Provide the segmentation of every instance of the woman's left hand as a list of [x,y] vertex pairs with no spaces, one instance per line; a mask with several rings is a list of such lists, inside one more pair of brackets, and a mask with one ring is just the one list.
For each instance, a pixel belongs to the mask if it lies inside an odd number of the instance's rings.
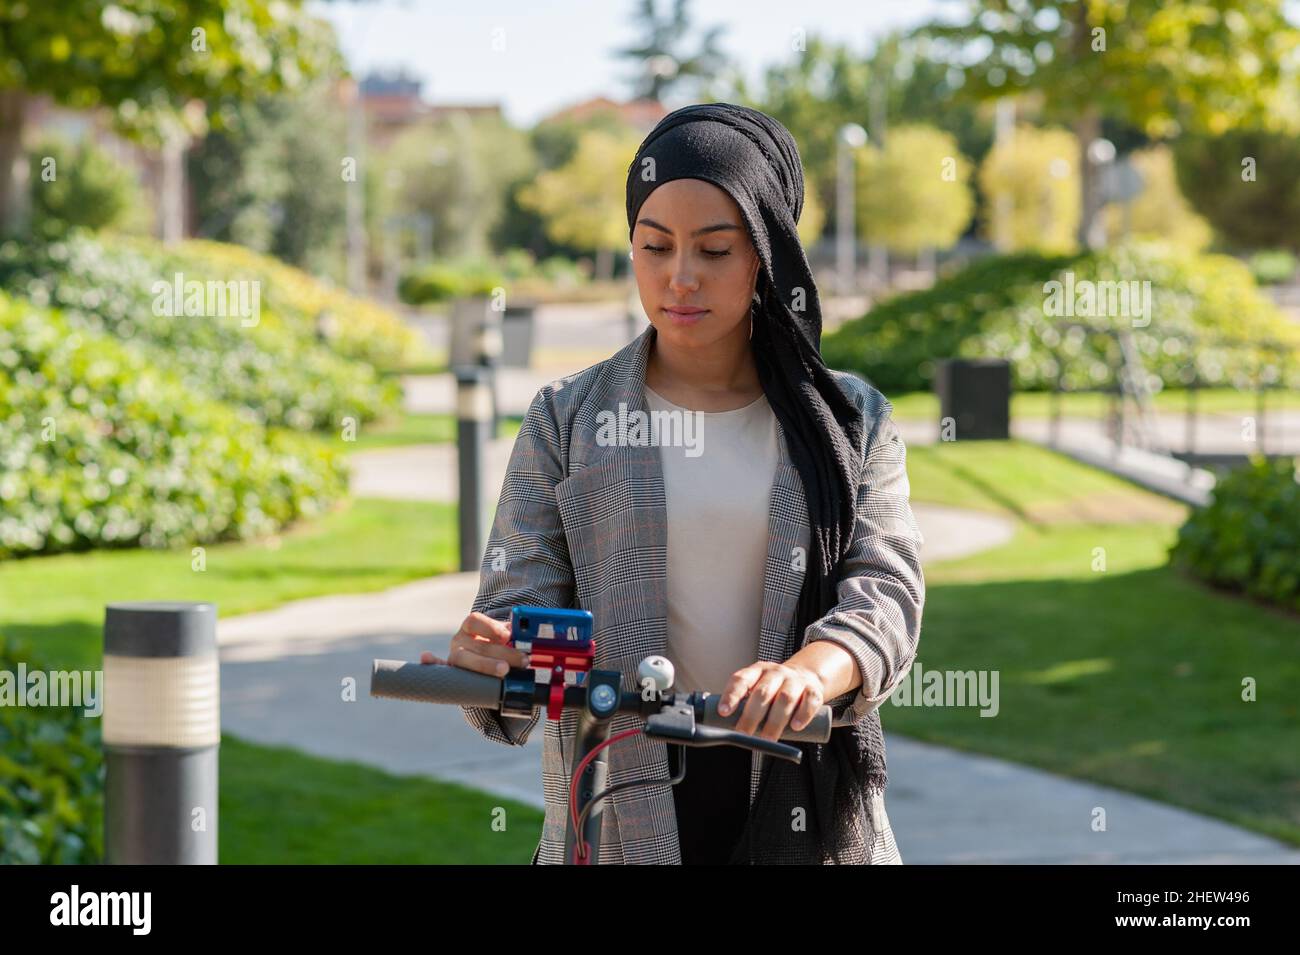
[[789,728],[795,731],[802,729],[816,714],[823,704],[825,689],[821,677],[813,670],[796,664],[759,661],[734,673],[720,695],[719,714],[726,716],[745,699],[740,719],[735,727],[738,732],[759,736],[776,741]]

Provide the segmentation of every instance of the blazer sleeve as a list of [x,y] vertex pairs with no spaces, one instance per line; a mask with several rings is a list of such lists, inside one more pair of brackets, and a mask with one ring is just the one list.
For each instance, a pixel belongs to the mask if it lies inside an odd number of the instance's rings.
[[[524,417],[511,454],[480,571],[480,587],[471,609],[498,620],[508,622],[512,606],[521,604],[558,608],[571,608],[575,590],[574,575],[554,493],[555,486],[565,477],[559,431],[544,389],[535,396]],[[538,708],[530,719],[505,717],[490,708],[461,706],[467,722],[488,739],[507,745],[524,745],[542,715]]]
[[925,590],[920,554],[923,538],[910,505],[905,446],[887,402],[866,444],[865,464],[857,496],[857,515],[854,537],[843,563],[837,587],[838,603],[828,614],[805,628],[804,645],[817,640],[832,640],[855,658],[862,675],[862,687],[829,701],[835,725],[852,725],[880,706],[908,672],[916,656],[920,633]]

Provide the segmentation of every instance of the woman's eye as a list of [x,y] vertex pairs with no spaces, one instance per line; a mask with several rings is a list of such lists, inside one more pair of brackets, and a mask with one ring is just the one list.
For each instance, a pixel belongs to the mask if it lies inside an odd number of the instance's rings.
[[[665,254],[670,250],[666,247],[658,247],[646,244],[642,248],[645,250],[657,255]],[[711,257],[720,258],[730,254],[730,250],[704,250],[705,254]]]

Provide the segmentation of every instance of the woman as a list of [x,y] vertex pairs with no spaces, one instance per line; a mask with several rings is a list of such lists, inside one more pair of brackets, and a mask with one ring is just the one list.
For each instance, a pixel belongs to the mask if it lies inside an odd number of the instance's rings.
[[[512,604],[588,608],[597,623],[597,668],[620,670],[632,686],[640,659],[658,653],[675,662],[678,688],[722,692],[722,711],[740,711],[739,729],[775,739],[829,703],[837,723],[828,744],[804,744],[800,765],[727,747],[689,749],[685,781],[673,788],[664,744],[634,736],[609,750],[609,784],[656,777],[665,784],[629,787],[611,795],[601,838],[599,863],[901,863],[884,808],[885,762],[878,707],[905,675],[916,655],[924,596],[919,532],[909,505],[904,446],[884,396],[856,376],[828,370],[819,356],[821,321],[817,291],[795,228],[804,198],[798,149],[785,127],[759,111],[728,104],[704,104],[675,110],[646,137],[628,171],[627,208],[635,278],[651,327],[611,358],[541,389],[527,412],[510,461],[481,573],[480,591],[444,662],[493,675],[527,660],[507,644]],[[543,758],[546,822],[534,862],[562,862],[567,781],[575,713],[546,725]],[[464,707],[468,722],[493,741],[522,746],[538,721],[506,718],[489,709]],[[682,425],[668,441],[625,426],[637,411],[660,413]],[[612,732],[637,725],[631,716],[619,716]]]

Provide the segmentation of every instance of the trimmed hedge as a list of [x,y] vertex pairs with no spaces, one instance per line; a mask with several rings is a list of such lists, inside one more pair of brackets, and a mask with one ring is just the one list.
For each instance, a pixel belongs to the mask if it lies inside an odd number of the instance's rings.
[[346,458],[315,437],[263,426],[255,413],[216,402],[108,335],[74,325],[59,313],[0,295],[0,557],[105,547],[166,546],[245,538],[273,532],[293,520],[320,515],[347,492]]
[[[262,424],[305,430],[333,430],[348,416],[360,423],[394,411],[400,402],[400,383],[379,376],[373,367],[345,351],[391,360],[405,353],[405,335],[389,335],[386,319],[375,319],[373,344],[351,347],[368,319],[366,313],[344,309],[331,314],[341,329],[342,347],[318,338],[305,310],[276,310],[275,303],[303,296],[317,283],[301,274],[266,277],[234,267],[241,255],[220,253],[216,242],[197,249],[171,252],[148,240],[102,239],[79,232],[60,242],[22,247],[13,242],[0,247],[0,285],[13,294],[63,310],[70,328],[114,334],[149,363],[174,370],[188,389],[207,397],[242,406]],[[239,314],[211,317],[174,314],[184,303],[162,302],[172,310],[155,308],[163,299],[154,289],[159,282],[171,285],[177,272],[186,281],[259,281],[260,317],[255,325],[243,325]],[[317,293],[321,302],[330,300],[327,292]]]
[[[103,771],[100,718],[86,716],[83,708],[0,706],[0,864],[98,864],[103,857]],[[0,632],[0,669],[16,673],[20,662],[25,662],[28,672],[48,669],[35,662],[26,646],[14,645]]]
[[1236,468],[1219,478],[1210,504],[1192,513],[1170,551],[1171,563],[1205,580],[1293,610],[1300,610],[1300,478],[1295,457],[1266,458],[1256,454],[1245,467]]
[[[1220,337],[1246,342],[1275,338],[1293,349],[1300,345],[1300,334],[1257,289],[1247,266],[1230,256],[1187,253],[1157,243],[1133,243],[1073,256],[1014,255],[986,258],[924,291],[888,299],[864,316],[844,324],[823,340],[822,355],[828,366],[856,372],[886,392],[930,389],[937,359],[993,357],[1009,359],[1016,390],[1052,389],[1059,367],[1064,367],[1063,387],[1077,389],[1109,385],[1119,355],[1112,336],[1080,328],[1061,333],[1054,325],[1059,321],[1085,321],[1095,328],[1128,328],[1148,370],[1152,389],[1182,386],[1192,365],[1205,385],[1251,386],[1261,351],[1254,347],[1232,348],[1209,344],[1207,338]],[[1070,317],[1046,315],[1046,282],[1065,279],[1066,272],[1073,272],[1073,282],[1150,282],[1150,323],[1135,327],[1130,316]],[[1300,362],[1290,362],[1286,374],[1290,384],[1300,383]],[[1270,374],[1282,375],[1275,362]]]
[[241,246],[203,240],[189,240],[163,250],[165,265],[174,265],[186,273],[210,269],[227,276],[260,279],[266,305],[302,336],[320,336],[335,355],[370,365],[381,371],[399,369],[428,359],[422,336],[389,310],[365,298],[356,297],[279,260]]
[[430,265],[404,275],[399,282],[399,296],[403,302],[412,305],[421,305],[447,301],[459,297],[492,295],[493,289],[506,286],[506,275],[491,266],[483,264],[446,263]]

